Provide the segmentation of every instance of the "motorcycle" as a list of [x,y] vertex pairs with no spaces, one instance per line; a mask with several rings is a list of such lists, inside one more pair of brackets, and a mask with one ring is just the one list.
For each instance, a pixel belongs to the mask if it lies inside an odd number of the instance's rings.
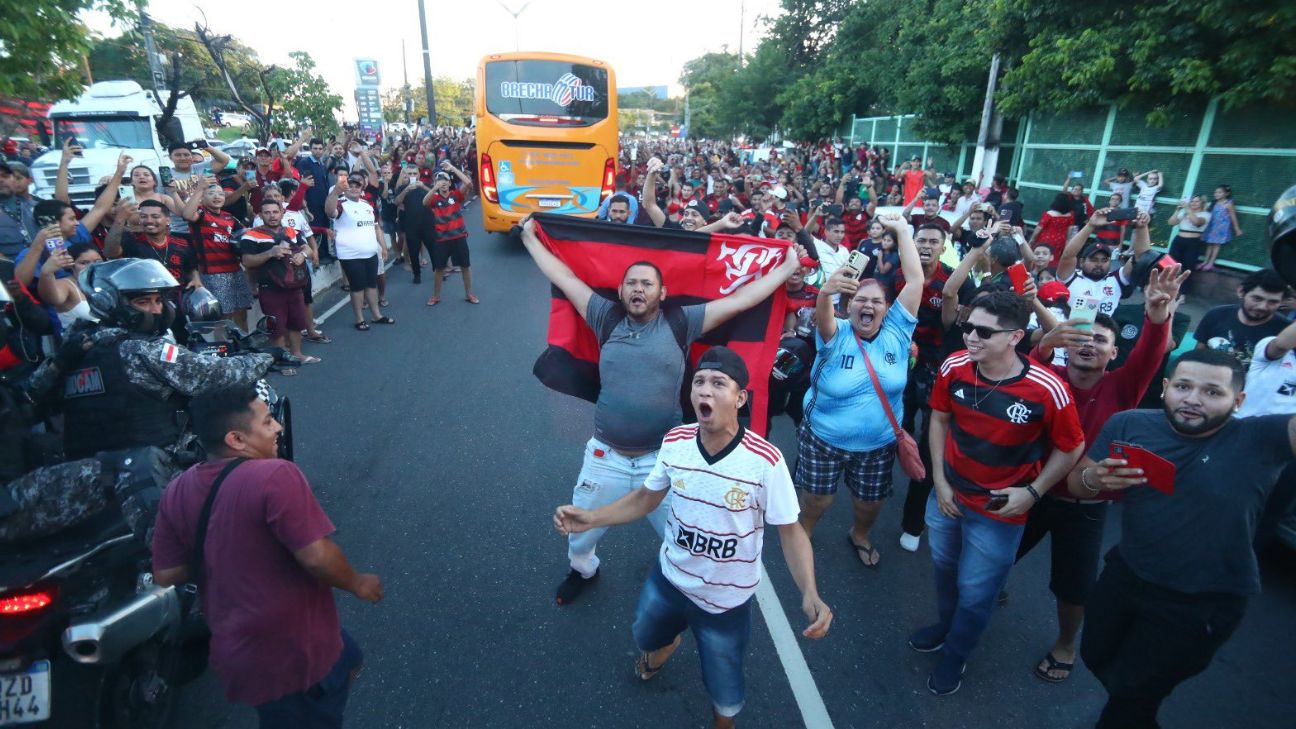
[[[150,549],[133,535],[115,505],[81,523],[57,533],[10,546],[0,561],[0,727],[34,725],[83,729],[159,729],[173,722],[179,688],[205,671],[207,629],[200,615],[188,610],[197,599],[194,585],[161,588],[152,582]],[[225,356],[248,352],[273,353],[277,366],[292,366],[291,358],[280,348],[268,345],[273,322],[267,316],[248,334],[226,321],[189,323],[187,346],[195,352]],[[262,379],[256,388],[283,427],[278,444],[280,458],[292,460],[291,403]]]

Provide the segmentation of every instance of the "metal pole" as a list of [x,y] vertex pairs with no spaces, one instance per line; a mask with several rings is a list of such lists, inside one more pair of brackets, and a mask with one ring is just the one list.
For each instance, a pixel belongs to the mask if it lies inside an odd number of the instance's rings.
[[745,22],[744,18],[745,12],[745,0],[740,0],[740,30],[738,56],[739,56],[739,69],[743,68],[744,62],[743,54],[744,46],[744,26]]
[[436,116],[432,75],[431,68],[426,16],[424,0],[418,0],[418,4],[422,42],[423,60],[425,79],[425,86],[428,114],[428,121],[431,126],[436,126]]
[[411,123],[412,101],[410,94],[411,90],[408,79],[407,59],[406,50],[406,42],[402,38],[402,54],[403,86],[404,123],[408,125]]
[[144,39],[148,64],[153,83],[153,89],[160,105],[166,101],[161,98],[161,92],[166,86],[165,77],[162,70],[161,61],[155,45],[151,19],[147,13],[141,10],[139,18],[139,29]]
[[991,122],[996,115],[993,99],[996,89],[1000,65],[1000,55],[996,52],[992,58],[985,96],[977,146],[973,162],[973,175],[980,173],[976,180],[978,188],[985,186],[987,180],[993,179],[997,166],[998,151],[1000,142],[999,135],[994,132],[995,125],[1001,130],[1002,119],[997,126]]

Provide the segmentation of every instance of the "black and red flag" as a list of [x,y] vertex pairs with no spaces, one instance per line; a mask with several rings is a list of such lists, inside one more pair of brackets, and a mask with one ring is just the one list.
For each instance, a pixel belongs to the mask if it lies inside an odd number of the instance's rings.
[[[624,272],[632,263],[647,260],[661,268],[669,305],[684,306],[718,300],[775,269],[790,249],[786,242],[743,235],[713,234],[609,223],[553,214],[535,214],[537,238],[598,294],[616,301]],[[786,304],[786,292],[781,286],[770,297],[703,336],[690,347],[690,368],[709,346],[727,345],[743,358],[749,371],[750,428],[764,436],[768,398],[768,379],[779,344]],[[542,383],[557,391],[595,402],[600,390],[597,337],[557,287],[552,287],[547,348],[536,361],[533,372]]]

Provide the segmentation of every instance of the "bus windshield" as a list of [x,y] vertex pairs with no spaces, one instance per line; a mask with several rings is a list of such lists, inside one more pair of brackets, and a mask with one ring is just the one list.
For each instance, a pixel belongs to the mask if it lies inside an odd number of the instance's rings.
[[74,137],[79,145],[87,149],[109,148],[150,149],[154,147],[149,118],[137,117],[94,117],[58,117],[53,119],[56,147],[61,146],[67,138]]
[[502,60],[488,63],[485,69],[485,99],[487,112],[503,121],[517,125],[570,127],[589,126],[607,119],[609,110],[608,69],[589,65],[550,60]]

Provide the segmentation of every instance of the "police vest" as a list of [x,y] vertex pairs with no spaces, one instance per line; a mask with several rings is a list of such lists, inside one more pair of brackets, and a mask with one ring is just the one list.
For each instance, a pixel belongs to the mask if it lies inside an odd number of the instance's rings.
[[96,346],[86,353],[77,369],[69,374],[65,380],[64,403],[65,420],[64,447],[68,460],[92,457],[96,452],[144,446],[170,447],[176,443],[181,433],[178,412],[184,409],[183,399],[175,395],[165,399],[132,383],[129,378],[119,350],[119,343]]

